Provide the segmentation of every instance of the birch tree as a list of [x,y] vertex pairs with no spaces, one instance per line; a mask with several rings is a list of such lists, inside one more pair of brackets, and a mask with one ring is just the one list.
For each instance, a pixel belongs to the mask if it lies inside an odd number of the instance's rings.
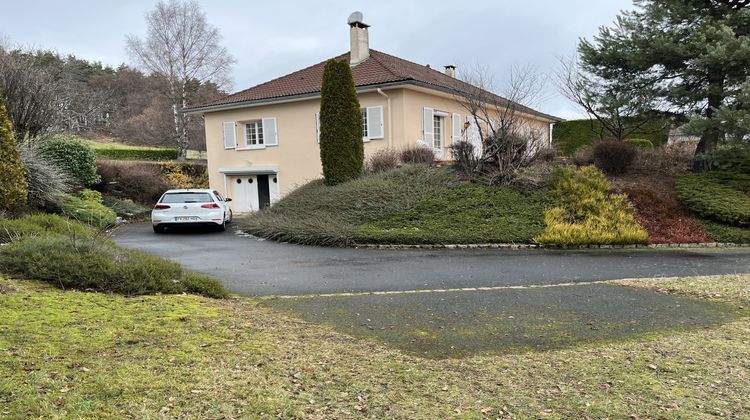
[[146,14],[147,33],[144,39],[131,35],[127,37],[127,50],[137,65],[148,72],[162,76],[167,82],[173,112],[175,141],[179,159],[185,159],[190,142],[188,135],[188,117],[179,111],[188,105],[188,84],[193,83],[213,83],[219,86],[226,86],[229,82],[230,67],[235,61],[225,48],[220,45],[221,37],[218,29],[208,23],[205,15],[196,1],[183,1],[171,0],[168,2],[160,1],[154,9]]

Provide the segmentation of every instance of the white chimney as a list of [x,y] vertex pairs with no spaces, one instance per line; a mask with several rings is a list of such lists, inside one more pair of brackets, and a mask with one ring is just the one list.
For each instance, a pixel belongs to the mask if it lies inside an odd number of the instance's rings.
[[348,19],[348,23],[350,27],[350,65],[353,66],[365,61],[369,56],[369,42],[368,25],[363,22],[363,16],[361,12],[356,11],[351,14]]
[[453,78],[457,77],[456,76],[456,66],[454,65],[446,65],[445,68],[445,74]]

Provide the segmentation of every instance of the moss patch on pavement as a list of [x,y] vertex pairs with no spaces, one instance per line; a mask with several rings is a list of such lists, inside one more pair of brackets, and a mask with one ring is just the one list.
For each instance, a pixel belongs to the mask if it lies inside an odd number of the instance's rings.
[[[450,417],[483,418],[574,417],[703,418],[712,416],[745,417],[750,413],[750,372],[750,325],[746,317],[725,324],[624,341],[537,352],[489,355],[447,360],[424,359],[279,313],[252,299],[217,300],[185,295],[133,297],[59,290],[40,282],[0,280],[0,417],[119,417],[206,417],[213,418],[266,417],[345,418],[360,417],[441,418]],[[747,292],[750,288],[750,276],[740,276],[744,283],[735,282]]]
[[299,316],[308,321],[327,325],[346,334],[377,340],[418,356],[441,359],[482,354],[503,354],[556,349],[584,344],[607,342],[646,336],[670,331],[714,326],[738,318],[736,306],[605,284],[587,284],[534,288],[512,288],[472,291],[371,294],[314,297],[282,298],[265,301],[267,305]]

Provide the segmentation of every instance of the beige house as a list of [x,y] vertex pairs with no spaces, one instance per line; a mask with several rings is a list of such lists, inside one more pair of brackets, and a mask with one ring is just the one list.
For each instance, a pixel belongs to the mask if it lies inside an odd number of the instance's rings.
[[[189,107],[186,113],[202,115],[205,119],[208,165],[210,187],[232,198],[232,210],[238,213],[262,209],[296,188],[322,176],[318,137],[318,117],[324,61],[312,66],[206,104]],[[368,26],[362,22],[361,14],[355,13],[349,18],[351,51],[334,58],[350,62],[362,112],[366,156],[381,148],[432,147],[438,160],[450,160],[450,145],[459,141],[469,141],[481,148],[477,125],[482,121],[473,121],[456,94],[477,89],[457,79],[455,66],[446,66],[443,72],[377,51],[369,49]],[[560,119],[521,106],[524,124],[537,133],[540,143],[551,142],[551,126]]]

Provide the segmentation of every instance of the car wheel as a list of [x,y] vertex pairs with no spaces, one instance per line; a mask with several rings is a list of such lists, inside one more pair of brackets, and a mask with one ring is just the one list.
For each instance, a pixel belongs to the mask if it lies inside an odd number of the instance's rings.
[[226,222],[227,224],[231,223],[233,218],[233,214],[231,210],[229,212],[229,217],[227,221]]
[[218,230],[221,231],[226,231],[226,221],[224,221],[219,225],[218,226]]
[[163,233],[164,233],[165,229],[164,226],[158,225],[154,225],[153,227],[153,231],[158,234]]

